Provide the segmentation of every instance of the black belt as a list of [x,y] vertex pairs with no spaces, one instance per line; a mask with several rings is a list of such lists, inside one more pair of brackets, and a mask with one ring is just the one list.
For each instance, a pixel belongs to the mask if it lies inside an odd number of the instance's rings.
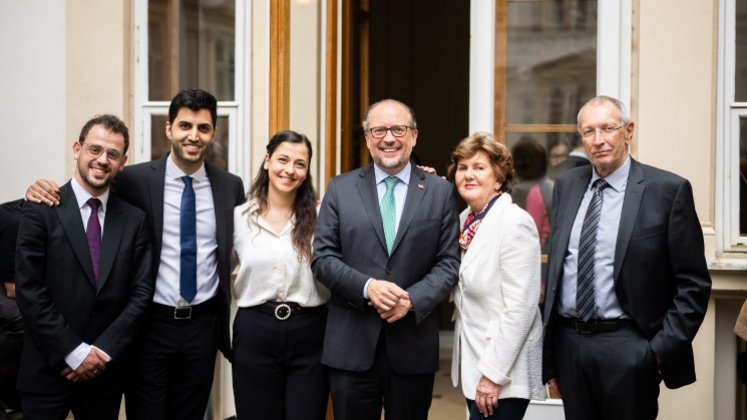
[[174,307],[160,304],[154,302],[151,307],[152,314],[162,317],[179,320],[187,320],[201,315],[214,313],[217,307],[218,297],[216,296],[206,301],[196,305],[179,307]]
[[585,322],[575,318],[570,318],[559,316],[559,324],[572,328],[579,334],[592,334],[609,332],[613,332],[625,327],[634,325],[631,319],[619,319],[599,320],[593,319]]
[[252,309],[268,315],[272,316],[281,321],[289,319],[292,316],[296,316],[305,313],[324,308],[326,306],[304,307],[300,306],[298,303],[292,302],[277,302],[269,301],[259,305],[250,307],[247,309]]

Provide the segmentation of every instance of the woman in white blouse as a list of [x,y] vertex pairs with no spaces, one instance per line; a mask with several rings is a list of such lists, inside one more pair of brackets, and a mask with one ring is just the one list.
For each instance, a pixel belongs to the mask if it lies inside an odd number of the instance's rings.
[[267,146],[267,154],[249,192],[247,202],[234,210],[234,248],[240,264],[233,291],[239,308],[234,322],[232,371],[238,419],[325,419],[328,394],[326,371],[321,362],[321,356],[329,291],[314,279],[310,267],[312,236],[315,228],[317,199],[309,169],[312,153],[311,144],[305,135],[291,131],[281,131],[274,135]]
[[530,399],[545,399],[545,392],[541,382],[541,358],[542,326],[538,303],[540,295],[540,246],[536,227],[531,216],[512,202],[509,192],[513,174],[511,152],[488,134],[477,133],[461,141],[452,153],[449,176],[455,183],[459,193],[469,206],[461,215],[462,231],[459,242],[463,251],[458,284],[453,293],[455,305],[455,328],[451,375],[454,386],[461,382],[471,419],[522,419]]

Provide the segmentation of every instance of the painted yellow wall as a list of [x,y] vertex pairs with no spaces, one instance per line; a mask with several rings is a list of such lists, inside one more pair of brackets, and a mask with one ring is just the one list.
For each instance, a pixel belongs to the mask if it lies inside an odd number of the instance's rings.
[[[132,76],[134,69],[132,48],[134,40],[132,24],[132,2],[128,0],[118,1],[77,0],[66,2],[66,117],[66,139],[76,139],[83,124],[95,114],[112,113],[123,119],[130,129],[132,150],[134,137],[133,132],[132,98],[133,92]],[[74,167],[71,148],[67,148],[67,175],[71,177]]]
[[[633,116],[637,123],[637,131],[634,155],[641,161],[676,173],[690,180],[693,186],[696,208],[706,234],[709,261],[714,258],[715,176],[715,162],[717,79],[717,32],[718,2],[714,0],[639,0],[634,3],[633,87]],[[715,303],[712,299],[705,321],[694,342],[698,380],[695,384],[673,391],[661,386],[660,419],[712,419],[714,415],[714,381]]]

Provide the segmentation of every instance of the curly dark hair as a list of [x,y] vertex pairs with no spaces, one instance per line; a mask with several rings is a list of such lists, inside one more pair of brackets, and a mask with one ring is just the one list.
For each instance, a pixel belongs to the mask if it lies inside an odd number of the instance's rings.
[[[300,260],[310,261],[312,252],[311,243],[317,220],[316,206],[317,202],[317,195],[313,185],[312,175],[309,170],[305,179],[297,190],[293,208],[295,223],[291,235],[294,248],[299,255]],[[258,205],[254,212],[255,216],[261,214],[268,208],[269,173],[262,164],[247,195],[248,199],[254,199]],[[309,163],[312,157],[312,145],[305,135],[289,130],[277,132],[271,139],[266,148],[268,157],[271,157],[279,145],[284,142],[305,144],[308,150]]]

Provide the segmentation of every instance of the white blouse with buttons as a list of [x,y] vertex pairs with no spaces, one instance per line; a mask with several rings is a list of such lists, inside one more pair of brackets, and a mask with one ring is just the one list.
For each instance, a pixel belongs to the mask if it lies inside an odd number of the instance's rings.
[[292,243],[292,232],[294,219],[290,220],[278,235],[265,220],[252,212],[256,207],[256,203],[251,200],[234,208],[234,248],[240,265],[232,291],[239,307],[249,307],[259,305],[267,301],[294,302],[304,307],[311,307],[323,305],[329,300],[330,292],[320,283],[314,279],[308,260],[301,260]]

